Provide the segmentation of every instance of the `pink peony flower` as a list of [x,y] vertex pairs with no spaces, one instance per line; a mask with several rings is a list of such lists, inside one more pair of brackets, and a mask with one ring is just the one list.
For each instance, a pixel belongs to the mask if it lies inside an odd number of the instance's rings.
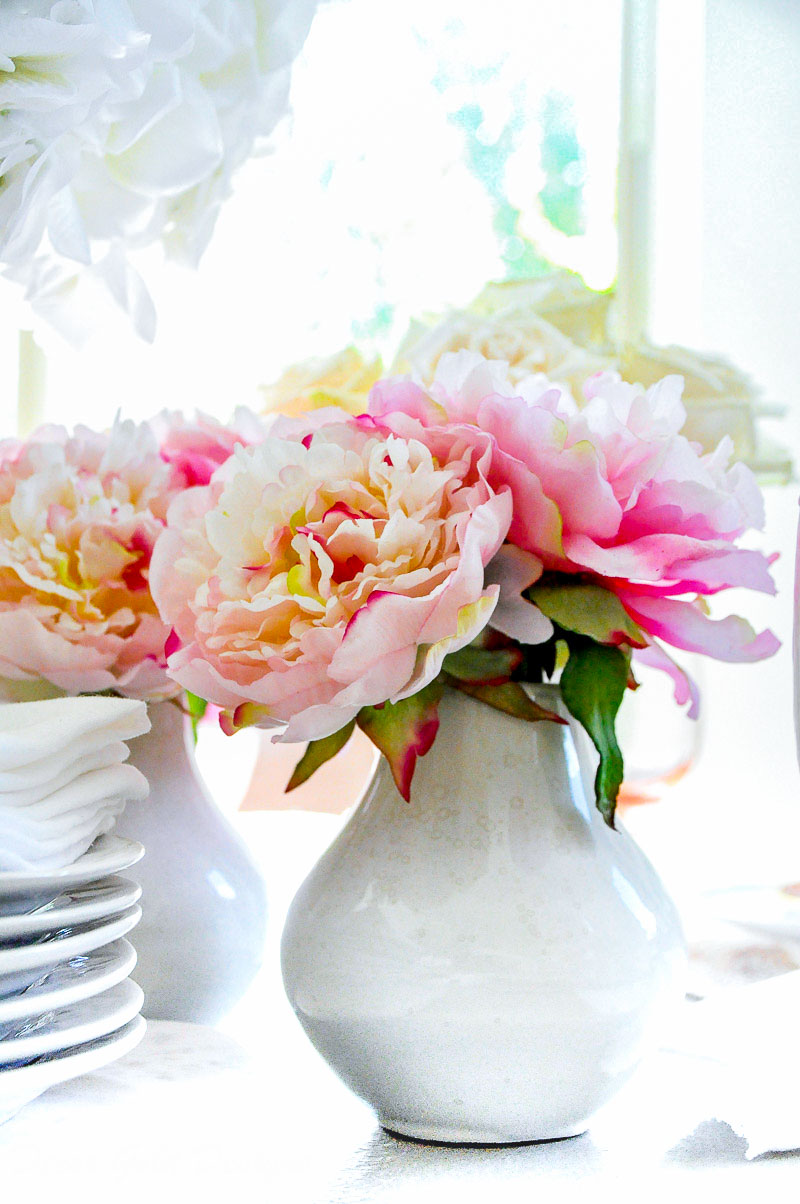
[[614,373],[599,374],[586,383],[587,405],[579,412],[565,391],[538,377],[510,385],[506,366],[467,351],[443,356],[429,393],[407,377],[377,383],[370,396],[369,414],[392,429],[402,431],[409,417],[422,425],[471,422],[491,436],[494,445],[488,479],[494,490],[510,489],[514,504],[507,545],[489,571],[501,588],[501,599],[491,624],[505,633],[532,644],[548,639],[554,628],[531,604],[520,604],[520,594],[547,573],[578,574],[614,593],[646,637],[729,661],[748,661],[772,654],[779,644],[770,631],[757,635],[741,618],[710,619],[698,598],[736,585],[774,593],[767,557],[734,544],[747,529],[764,525],[760,492],[749,469],[730,462],[732,445],[725,439],[713,453],[705,455],[678,432],[685,421],[681,377],[668,377],[648,389],[623,383]]
[[398,437],[370,420],[331,419],[330,410],[310,426],[270,434],[261,445],[238,450],[205,487],[192,488],[173,501],[151,563],[152,590],[162,615],[175,629],[169,643],[168,671],[180,685],[231,712],[230,726],[286,727],[279,738],[287,742],[319,739],[342,730],[364,707],[397,702],[419,691],[437,676],[445,655],[468,644],[488,621],[497,599],[498,587],[484,585],[484,567],[502,544],[511,516],[511,496],[492,490],[485,477],[490,457],[489,440],[473,429],[416,429],[423,438]]
[[180,688],[166,673],[165,642],[170,630],[160,617],[149,588],[150,556],[172,498],[200,480],[205,481],[243,440],[264,436],[257,418],[242,411],[230,428],[203,417],[188,422],[178,414],[162,414],[152,423],[117,422],[110,432],[98,433],[79,426],[72,437],[61,427],[42,427],[27,442],[7,441],[0,446],[0,678],[0,696],[17,696],[33,687],[11,683],[44,683],[72,694],[113,690],[132,697],[155,699],[176,695]]

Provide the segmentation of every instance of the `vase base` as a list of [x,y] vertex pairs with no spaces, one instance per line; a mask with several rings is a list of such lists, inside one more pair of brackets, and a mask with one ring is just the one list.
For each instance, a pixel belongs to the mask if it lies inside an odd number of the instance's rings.
[[588,1130],[585,1123],[557,1134],[542,1136],[506,1136],[486,1131],[447,1129],[435,1125],[425,1126],[390,1118],[379,1117],[380,1126],[391,1136],[401,1140],[422,1144],[458,1147],[511,1147],[535,1144],[545,1144],[568,1140],[582,1135]]

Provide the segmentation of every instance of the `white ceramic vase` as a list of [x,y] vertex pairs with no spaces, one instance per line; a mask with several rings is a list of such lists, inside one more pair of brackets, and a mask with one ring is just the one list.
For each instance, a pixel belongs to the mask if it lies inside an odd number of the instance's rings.
[[[685,955],[680,920],[654,869],[626,832],[609,830],[593,804],[591,747],[578,726],[521,722],[455,691],[447,691],[440,708],[441,728],[432,750],[418,762],[409,805],[399,797],[384,760],[357,810],[299,890],[288,915],[282,946],[283,979],[292,1005],[313,1044],[347,1084],[374,1107],[385,1128],[414,1138],[450,1142],[504,1143],[565,1137],[584,1131],[591,1116],[628,1079],[644,1052],[661,1034],[665,1013],[680,999]],[[532,686],[531,696],[568,717],[557,686]]]
[[150,1018],[206,1023],[217,1021],[243,994],[263,960],[267,904],[263,880],[241,839],[213,802],[196,767],[189,723],[176,705],[167,702],[150,705],[151,732],[131,742],[130,761],[146,775],[151,789],[146,801],[128,806],[116,825],[116,832],[142,842],[146,855],[128,874],[141,883],[143,916],[133,937],[138,956],[135,978],[145,993],[144,1015]]

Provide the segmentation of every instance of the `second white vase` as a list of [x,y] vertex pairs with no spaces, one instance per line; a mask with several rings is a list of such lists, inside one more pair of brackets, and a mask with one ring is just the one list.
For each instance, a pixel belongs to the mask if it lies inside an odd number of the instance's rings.
[[149,779],[150,795],[144,802],[128,806],[115,827],[118,832],[145,845],[145,857],[129,872],[141,885],[143,916],[135,934],[138,961],[134,977],[146,994],[143,1014],[150,1018],[206,1023],[217,1021],[240,998],[255,975],[263,959],[267,911],[264,882],[245,845],[212,800],[197,770],[188,722],[174,703],[150,704],[151,732],[131,742],[131,762]]

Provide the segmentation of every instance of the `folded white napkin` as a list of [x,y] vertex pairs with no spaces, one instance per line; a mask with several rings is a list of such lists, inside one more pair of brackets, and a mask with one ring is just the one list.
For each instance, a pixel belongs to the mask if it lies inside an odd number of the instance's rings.
[[148,783],[143,774],[132,765],[123,763],[80,773],[69,782],[34,802],[20,805],[15,795],[0,794],[0,829],[4,822],[11,825],[23,825],[35,830],[43,825],[52,827],[77,812],[96,805],[104,799],[119,796],[132,801],[140,801],[147,797]]
[[45,762],[51,766],[61,760],[57,773],[78,756],[93,752],[113,741],[126,740],[145,733],[150,727],[145,704],[137,700],[100,696],[80,696],[0,705],[0,771],[13,771]]
[[114,825],[105,821],[107,816],[113,821],[122,811],[127,801],[124,797],[116,796],[101,801],[102,805],[88,808],[69,817],[71,822],[63,825],[58,829],[46,829],[42,832],[21,832],[16,830],[10,834],[0,826],[0,844],[3,848],[3,859],[15,856],[20,863],[35,864],[39,869],[51,868],[51,864],[63,864],[61,857],[62,850],[82,841],[91,833],[95,833],[99,826],[106,832]]
[[37,873],[56,869],[69,864],[84,853],[98,835],[110,831],[127,801],[141,801],[148,793],[147,779],[133,766],[124,763],[129,753],[124,741],[150,730],[145,702],[108,697],[78,697],[0,705],[0,871]]
[[0,795],[5,805],[25,806],[36,803],[73,781],[80,775],[98,769],[121,764],[129,758],[130,751],[126,744],[121,741],[114,741],[92,753],[78,756],[60,772],[36,784],[27,784],[27,779],[21,777],[21,770],[17,773],[0,773]]
[[113,806],[96,814],[90,822],[77,826],[54,845],[37,845],[33,855],[27,856],[9,849],[3,849],[0,865],[0,870],[17,874],[35,875],[51,872],[72,864],[86,852],[98,837],[111,831],[125,806],[125,800],[117,800]]

